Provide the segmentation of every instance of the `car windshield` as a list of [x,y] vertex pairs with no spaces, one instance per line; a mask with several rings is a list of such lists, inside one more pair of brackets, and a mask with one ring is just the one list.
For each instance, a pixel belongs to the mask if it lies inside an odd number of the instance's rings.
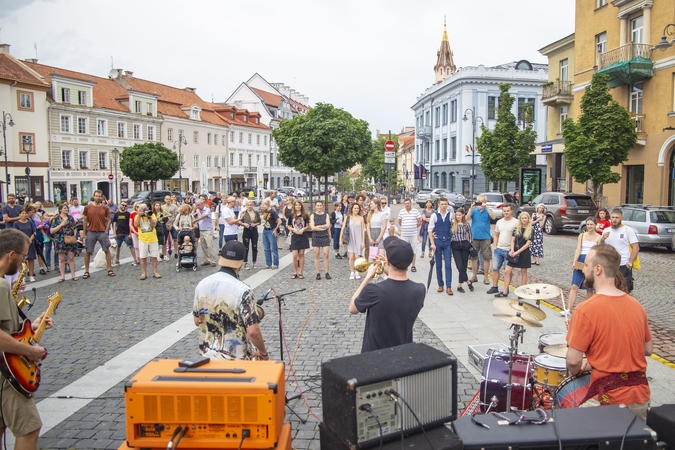
[[670,224],[675,223],[675,211],[650,211],[651,223],[666,223]]
[[496,194],[484,194],[487,202],[501,203],[503,201],[502,199],[502,195]]
[[138,198],[145,197],[149,195],[149,191],[139,191],[134,194],[132,198]]
[[432,192],[431,190],[427,189],[421,189],[418,193],[422,194],[423,193],[428,193]]
[[589,197],[566,197],[565,199],[568,207],[585,207],[594,208],[593,200]]
[[516,202],[514,198],[511,194],[507,193],[505,193],[504,196],[505,201],[509,203],[514,203]]

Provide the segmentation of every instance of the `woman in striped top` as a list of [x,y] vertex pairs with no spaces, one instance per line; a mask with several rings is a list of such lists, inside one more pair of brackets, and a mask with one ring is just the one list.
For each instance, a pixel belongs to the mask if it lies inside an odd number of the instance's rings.
[[462,293],[466,292],[461,285],[466,282],[470,291],[475,290],[467,274],[467,270],[469,258],[469,250],[472,240],[471,229],[466,220],[465,212],[463,208],[458,208],[455,212],[451,229],[451,247],[455,263],[459,276],[459,283],[457,289],[458,292]]

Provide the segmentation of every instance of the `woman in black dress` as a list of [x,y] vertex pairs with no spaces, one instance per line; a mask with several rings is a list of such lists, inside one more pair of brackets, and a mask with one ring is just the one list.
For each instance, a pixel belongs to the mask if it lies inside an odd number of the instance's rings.
[[296,200],[293,204],[293,213],[287,227],[291,233],[291,242],[292,260],[294,272],[292,279],[303,279],[304,259],[305,250],[310,247],[308,234],[306,232],[309,228],[310,221],[303,204],[300,200]]
[[504,297],[508,296],[513,268],[521,268],[521,286],[527,285],[527,271],[531,266],[531,255],[530,246],[532,241],[533,233],[530,214],[521,214],[518,220],[518,224],[513,232],[511,243],[511,250],[508,257],[517,258],[517,261],[508,261],[504,276],[504,292],[496,295],[496,297]]

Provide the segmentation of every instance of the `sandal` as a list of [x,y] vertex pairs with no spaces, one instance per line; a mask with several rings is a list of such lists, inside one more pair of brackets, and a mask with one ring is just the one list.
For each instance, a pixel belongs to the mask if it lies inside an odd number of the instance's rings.
[[65,279],[63,278],[61,278],[56,282],[60,283],[65,281]]
[[112,277],[116,276],[116,275],[113,270],[108,270],[108,276]]
[[148,278],[146,277],[148,276],[144,275],[140,277],[140,280],[145,280]]
[[154,275],[153,273],[153,278],[159,279],[162,278],[160,275]]
[[82,277],[83,279],[87,279],[91,277],[90,276],[89,272],[84,272],[83,276]]
[[297,279],[298,278],[298,274],[294,274],[289,278],[293,279]]
[[417,270],[415,266],[412,266],[411,268],[411,272],[417,272]]
[[298,276],[296,276],[300,279],[304,279],[304,278],[303,274],[298,274]]
[[80,279],[76,277],[74,277],[73,276],[72,281],[77,281]]

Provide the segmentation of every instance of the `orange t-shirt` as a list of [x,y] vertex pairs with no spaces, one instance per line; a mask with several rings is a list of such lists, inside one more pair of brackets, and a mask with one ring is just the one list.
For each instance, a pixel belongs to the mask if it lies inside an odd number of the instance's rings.
[[[637,300],[627,294],[620,296],[611,296],[596,294],[576,308],[572,317],[567,335],[568,346],[585,353],[592,368],[591,383],[598,379],[613,373],[632,372],[637,371],[646,372],[647,362],[644,353],[644,345],[652,339],[645,310]],[[623,404],[644,403],[650,400],[650,389],[648,385],[618,388],[607,393],[610,404]]]
[[106,224],[110,216],[110,211],[106,204],[104,203],[98,206],[94,204],[88,204],[84,209],[83,215],[86,216],[87,222],[87,231],[102,232],[106,232]]

